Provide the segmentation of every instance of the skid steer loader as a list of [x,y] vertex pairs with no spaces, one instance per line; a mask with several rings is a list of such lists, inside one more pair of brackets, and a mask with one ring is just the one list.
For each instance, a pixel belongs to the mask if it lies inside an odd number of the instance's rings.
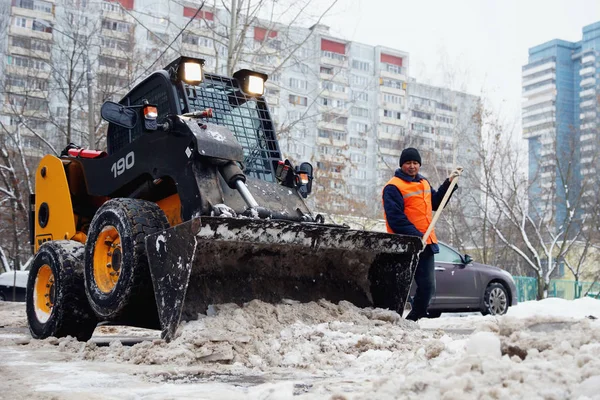
[[108,123],[106,152],[68,146],[59,157],[47,154],[39,163],[30,214],[31,240],[36,253],[28,281],[27,316],[33,338],[70,335],[84,341],[90,338],[98,322],[103,322],[161,329],[163,339],[172,339],[181,320],[196,319],[211,304],[230,302],[243,303],[256,298],[275,303],[285,298],[306,302],[323,298],[335,302],[345,299],[359,306],[376,306],[403,312],[421,245],[420,238],[348,229],[344,226],[325,224],[322,216],[311,213],[304,200],[312,190],[313,168],[308,162],[295,166],[282,158],[269,110],[262,95],[267,75],[243,69],[229,78],[203,72],[203,60],[182,57],[150,75],[130,91],[119,103],[105,102],[100,113]]

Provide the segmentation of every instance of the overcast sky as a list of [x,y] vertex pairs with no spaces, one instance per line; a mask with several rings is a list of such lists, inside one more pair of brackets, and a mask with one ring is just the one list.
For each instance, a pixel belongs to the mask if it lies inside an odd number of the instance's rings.
[[528,48],[556,38],[571,41],[581,40],[583,26],[600,21],[600,0],[418,0],[339,0],[324,21],[333,35],[372,45],[382,45],[410,52],[410,75],[421,82],[449,86],[475,94],[484,93],[507,118],[520,118],[521,88],[521,66],[527,63]]

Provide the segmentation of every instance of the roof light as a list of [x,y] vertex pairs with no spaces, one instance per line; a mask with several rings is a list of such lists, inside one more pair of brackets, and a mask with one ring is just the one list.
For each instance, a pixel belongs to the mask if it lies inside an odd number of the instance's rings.
[[260,96],[264,94],[264,84],[268,77],[266,74],[261,73],[253,71],[247,69],[243,69],[234,73],[233,76],[239,83],[241,87],[243,92],[251,96]]
[[252,75],[248,76],[247,92],[251,94],[262,95],[264,92],[264,80],[260,77]]
[[182,56],[172,62],[164,68],[169,74],[172,81],[176,82],[180,82],[182,81],[190,85],[198,85],[203,79],[203,70],[204,60],[202,59]]
[[195,85],[199,84],[202,80],[203,76],[202,75],[202,71],[201,64],[196,62],[191,62],[187,61],[189,62],[185,62],[179,67],[183,69],[181,79],[191,85]]

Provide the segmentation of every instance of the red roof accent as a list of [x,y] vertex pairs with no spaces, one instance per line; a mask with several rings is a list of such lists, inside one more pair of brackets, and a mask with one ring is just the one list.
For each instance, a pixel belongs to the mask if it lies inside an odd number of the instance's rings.
[[321,39],[321,50],[324,51],[328,51],[344,55],[346,54],[345,47],[347,46],[343,43],[341,43],[325,39]]
[[[254,27],[254,38],[255,40],[260,42],[264,41],[267,34],[267,30],[267,29],[259,27]],[[273,38],[277,37],[277,31],[271,30],[268,33],[268,38]]]
[[390,55],[382,53],[381,54],[380,61],[384,63],[386,63],[402,67],[403,58],[399,57]]
[[[110,0],[108,1],[120,3],[122,7],[127,10],[133,10],[134,6],[134,0]],[[13,6],[15,2],[13,0]]]
[[[214,15],[212,12],[206,11],[199,11],[195,18],[196,19],[202,19],[212,21],[214,20]],[[192,7],[184,7],[183,12],[183,16],[186,17],[193,17],[196,13],[197,9]]]

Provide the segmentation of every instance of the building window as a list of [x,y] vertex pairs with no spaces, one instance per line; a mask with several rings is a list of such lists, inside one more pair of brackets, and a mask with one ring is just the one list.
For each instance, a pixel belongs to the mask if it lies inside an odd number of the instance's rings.
[[365,87],[367,86],[369,82],[369,78],[364,76],[354,75],[352,75],[352,84],[355,85]]
[[353,99],[356,101],[362,101],[367,102],[368,100],[368,93],[366,92],[353,92]]
[[351,162],[361,164],[365,164],[367,160],[367,156],[361,153],[354,153],[352,154],[351,155]]
[[366,108],[356,107],[352,107],[351,109],[351,113],[353,116],[360,117],[368,118],[369,116],[369,110]]
[[289,81],[289,87],[293,89],[299,89],[306,90],[308,87],[308,83],[306,80],[302,80],[293,78],[290,78]]
[[357,60],[353,60],[352,63],[352,68],[358,70],[365,72],[369,72],[371,70],[371,66],[369,62]]
[[107,19],[103,19],[102,22],[102,28],[119,32],[122,32],[126,33],[130,31],[130,25],[131,24],[118,21],[115,21]]
[[400,120],[400,119],[404,119],[402,113],[397,111],[387,110],[384,109],[383,112],[383,116],[388,118],[392,118]]
[[294,95],[290,94],[289,97],[289,103],[292,104],[296,105],[307,106],[307,97]]
[[415,110],[412,110],[412,116],[418,118],[428,120],[432,120],[432,116],[431,114]]
[[387,87],[395,89],[405,89],[405,82],[399,80],[387,79],[381,79],[380,82],[381,86]]
[[351,139],[350,137],[350,146],[363,149],[367,148],[367,140],[360,138],[356,138],[352,137]]
[[434,128],[430,126],[424,124],[418,123],[415,123],[411,124],[411,129],[416,132],[427,133],[434,133]]
[[402,105],[403,103],[403,97],[397,95],[389,94],[388,95],[387,93],[383,95],[383,98],[384,102]]
[[326,113],[321,115],[321,120],[325,122],[330,122],[343,125],[346,125],[348,120],[347,117],[345,117],[333,114]]
[[345,93],[346,91],[346,86],[338,84],[333,82],[327,81],[322,81],[321,84],[321,88],[325,90],[328,90],[336,92]]

